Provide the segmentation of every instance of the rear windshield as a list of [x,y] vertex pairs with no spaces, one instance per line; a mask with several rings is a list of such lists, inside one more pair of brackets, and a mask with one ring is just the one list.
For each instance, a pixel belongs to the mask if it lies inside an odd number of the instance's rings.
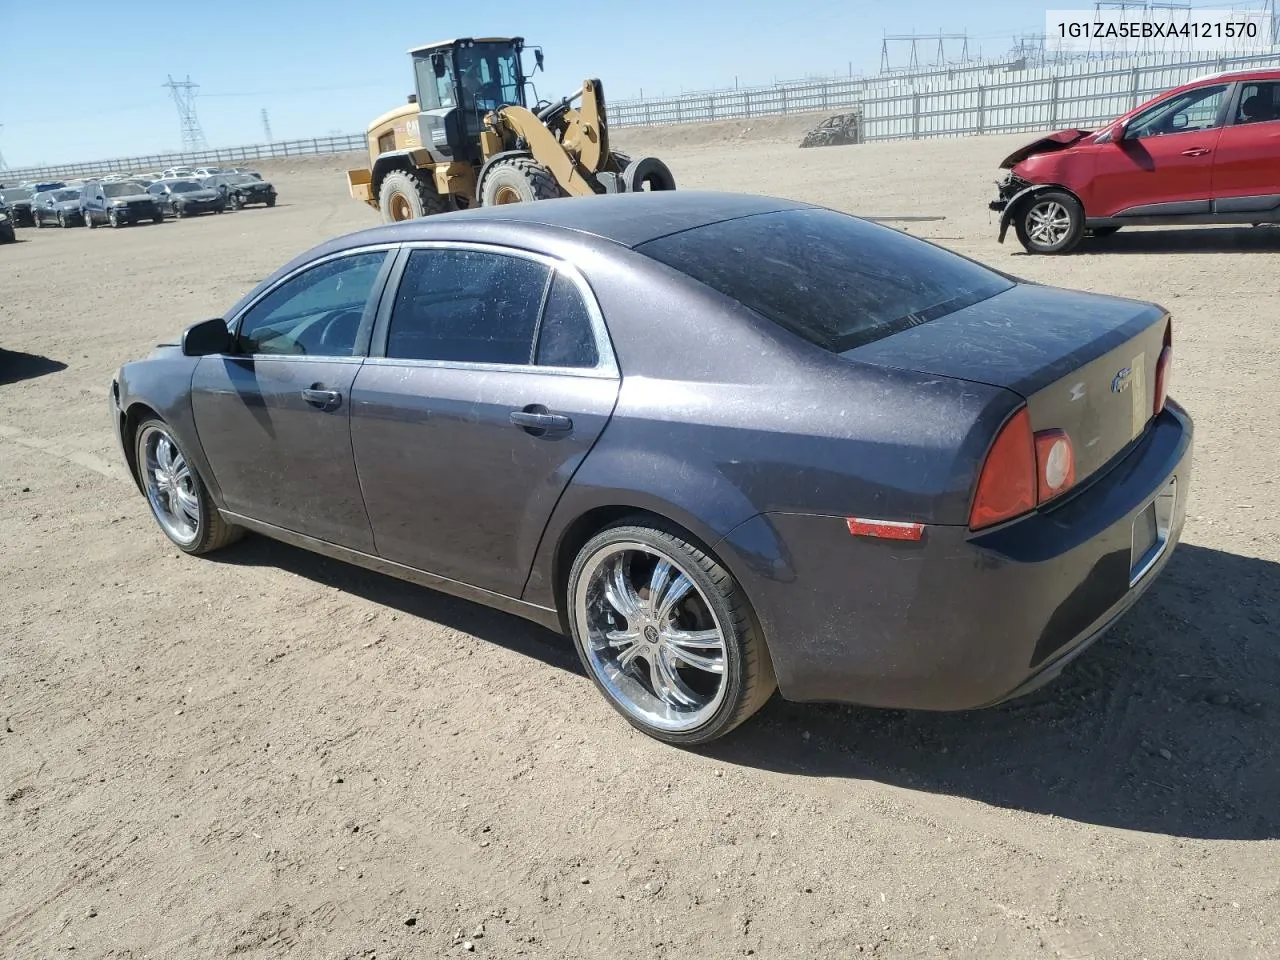
[[737,218],[689,230],[641,244],[635,249],[733,298],[786,329],[829,351],[843,352],[963,308],[1011,288],[1014,282],[980,265],[891,228],[826,209],[801,209]]

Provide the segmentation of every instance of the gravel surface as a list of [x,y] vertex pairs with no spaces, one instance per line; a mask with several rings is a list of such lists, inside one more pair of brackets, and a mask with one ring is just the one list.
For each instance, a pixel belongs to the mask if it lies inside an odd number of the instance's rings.
[[282,260],[332,235],[376,222],[376,214],[346,196],[345,158],[310,158],[262,166],[281,191],[279,206],[116,230],[19,230],[19,244],[0,247],[0,346],[9,351],[0,378],[0,949],[5,957],[642,958],[1272,958],[1280,954],[1280,760],[1280,539],[1276,383],[1280,230],[1216,229],[1123,232],[1065,258],[1027,258],[1014,241],[999,246],[987,208],[999,159],[1029,136],[798,150],[805,120],[614,133],[619,148],[663,155],[683,186],[776,193],[867,215],[945,215],[905,228],[1027,279],[1160,301],[1175,313],[1174,394],[1197,418],[1198,442],[1186,535],[1162,579],[1114,632],[1048,689],[1003,708],[958,715],[920,715],[774,702],[726,741],[703,751],[674,750],[635,733],[596,695],[565,640],[517,619],[254,537],[204,560],[180,556],[160,534],[115,450],[105,394],[114,368],[225,307]]

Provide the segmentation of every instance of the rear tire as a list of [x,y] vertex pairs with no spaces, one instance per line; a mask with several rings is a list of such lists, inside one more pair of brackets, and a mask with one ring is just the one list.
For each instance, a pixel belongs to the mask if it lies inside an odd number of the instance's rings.
[[426,183],[421,177],[406,171],[396,170],[385,175],[379,189],[379,207],[384,223],[394,223],[445,212],[449,209],[447,201],[436,192],[433,184]]
[[1029,253],[1047,255],[1067,253],[1079,243],[1084,233],[1084,211],[1078,200],[1066,191],[1050,190],[1030,197],[1021,203],[1014,217],[1015,230],[1022,246]]
[[[586,543],[575,558],[568,579],[565,602],[574,643],[584,668],[606,700],[636,729],[660,741],[680,745],[704,744],[725,735],[761,709],[777,689],[773,666],[751,606],[739,584],[720,563],[678,531],[644,517],[606,528]],[[669,573],[659,584],[657,599],[650,594],[651,573],[657,561],[669,564]],[[675,603],[660,603],[674,594]]]
[[559,198],[564,195],[550,170],[540,163],[528,157],[515,157],[494,164],[486,173],[479,190],[481,206],[488,206]]

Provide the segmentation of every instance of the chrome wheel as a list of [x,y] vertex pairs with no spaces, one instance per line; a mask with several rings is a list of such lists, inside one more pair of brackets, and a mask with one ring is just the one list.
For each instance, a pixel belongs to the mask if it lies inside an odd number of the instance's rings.
[[144,428],[138,439],[139,462],[146,496],[156,520],[172,539],[184,546],[194,543],[200,534],[200,498],[190,466],[173,438],[162,427],[152,424]]
[[1066,239],[1072,228],[1071,214],[1064,205],[1054,199],[1033,204],[1026,216],[1026,229],[1029,236],[1034,242],[1047,246],[1054,246]]
[[726,635],[705,595],[685,570],[669,555],[648,544],[630,540],[603,545],[586,559],[573,601],[573,610],[588,665],[600,683],[621,708],[644,724],[665,732],[685,732],[702,726],[720,709],[726,694]]

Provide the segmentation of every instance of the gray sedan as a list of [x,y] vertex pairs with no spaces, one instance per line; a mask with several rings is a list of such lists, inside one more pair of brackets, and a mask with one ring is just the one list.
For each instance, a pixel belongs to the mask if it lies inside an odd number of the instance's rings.
[[52,223],[64,228],[85,224],[81,205],[81,191],[77,188],[62,188],[36,193],[31,199],[31,213],[34,225],[39,228]]
[[1181,533],[1190,483],[1193,421],[1167,394],[1172,347],[1171,317],[1154,304],[1027,284],[904,233],[841,213],[769,197],[678,191],[560,199],[456,212],[374,228],[328,241],[282,266],[223,315],[188,327],[180,343],[121,367],[109,390],[119,447],[163,534],[189,555],[225,548],[248,530],[525,617],[569,636],[597,689],[635,728],[670,743],[703,743],[733,730],[772,697],[922,710],[962,710],[998,703],[1046,683],[1116,622],[1157,579]]

